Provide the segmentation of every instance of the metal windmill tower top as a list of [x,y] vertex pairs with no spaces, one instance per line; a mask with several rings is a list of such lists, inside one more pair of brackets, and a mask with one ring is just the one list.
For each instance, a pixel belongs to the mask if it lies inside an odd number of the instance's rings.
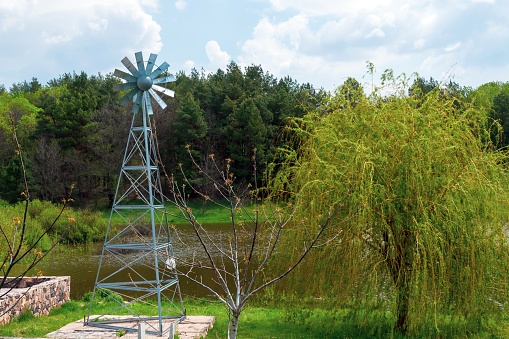
[[[154,70],[157,54],[151,54],[146,66],[141,52],[135,53],[137,68],[125,57],[122,61],[130,74],[116,69],[114,75],[127,82],[113,86],[114,91],[131,90],[119,101],[123,106],[133,99],[133,117],[106,236],[100,261],[86,325],[121,330],[134,330],[123,320],[112,320],[115,311],[126,311],[132,315],[136,321],[145,323],[149,334],[162,335],[169,331],[172,327],[171,323],[178,323],[185,318],[178,278],[175,270],[176,266],[161,187],[156,148],[150,118],[153,113],[151,96],[163,109],[167,106],[154,90],[173,97],[175,92],[158,85],[176,80],[173,76],[159,76],[170,66],[165,62]],[[117,302],[113,309],[99,316],[92,314],[94,299],[98,293]],[[154,305],[157,309],[158,316],[140,316],[133,309],[133,304]],[[112,220],[120,220],[123,225],[120,231],[112,224]],[[125,301],[119,301],[117,295],[123,297]],[[138,114],[141,105],[143,114]]]
[[[122,61],[125,67],[129,70],[131,74],[115,69],[114,75],[127,81],[127,83],[114,85],[113,90],[118,91],[132,89],[119,101],[123,106],[130,100],[135,98],[135,103],[132,110],[133,113],[137,113],[144,97],[149,99],[148,92],[152,96],[162,109],[166,108],[166,104],[157,94],[154,89],[168,96],[174,97],[174,91],[170,90],[158,85],[159,84],[175,81],[175,76],[169,76],[157,78],[162,73],[170,66],[165,62],[153,71],[157,54],[151,54],[145,68],[142,52],[137,52],[135,55],[138,67],[137,69],[126,56]],[[149,115],[153,114],[152,107],[149,100],[147,100],[147,112]],[[142,95],[137,94],[142,91]]]

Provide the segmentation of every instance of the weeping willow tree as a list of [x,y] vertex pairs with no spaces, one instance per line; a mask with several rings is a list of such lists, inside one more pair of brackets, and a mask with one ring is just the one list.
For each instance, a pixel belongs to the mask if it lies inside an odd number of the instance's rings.
[[[339,236],[331,237],[325,245],[314,252],[285,285],[304,286],[309,294],[334,298],[337,306],[367,308],[393,314],[397,332],[419,331],[426,324],[436,334],[445,323],[456,322],[462,330],[468,331],[466,324],[487,319],[487,315],[502,313],[508,306],[509,255],[507,219],[508,213],[507,171],[502,167],[505,155],[488,149],[489,128],[497,127],[489,122],[483,109],[463,102],[459,107],[456,99],[448,96],[438,89],[424,96],[405,96],[406,87],[394,82],[390,96],[364,95],[359,88],[340,88],[323,102],[320,108],[301,119],[294,120],[291,129],[299,148],[285,151],[285,160],[273,183],[287,192],[301,192],[300,218],[318,220],[328,208],[342,198],[341,193],[354,181],[354,187],[344,210],[356,210],[360,201],[364,206],[362,214],[343,228]],[[304,231],[287,244],[289,249],[307,237]],[[355,100],[343,94],[356,91]],[[287,259],[282,259],[279,263],[283,268]]]

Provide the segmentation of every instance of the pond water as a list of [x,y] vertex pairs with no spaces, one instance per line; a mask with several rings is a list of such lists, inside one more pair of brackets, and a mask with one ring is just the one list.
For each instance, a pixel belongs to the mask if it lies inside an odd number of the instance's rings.
[[[35,267],[43,272],[47,276],[58,276],[67,275],[71,277],[71,299],[79,299],[86,293],[93,290],[101,256],[103,242],[99,242],[82,245],[59,245]],[[175,225],[181,235],[177,237],[172,230],[172,240],[175,256],[192,260],[194,254],[195,260],[199,260],[204,263],[208,262],[205,253],[201,250],[201,246],[196,237],[192,235],[192,228],[188,225]],[[216,223],[203,225],[211,239],[217,243],[225,239],[225,234],[231,230],[231,223]],[[181,276],[179,280],[182,294],[200,297],[207,297],[211,295],[209,291]],[[113,264],[106,264],[112,260],[103,260],[102,267],[103,274],[111,274],[119,268]],[[202,270],[196,273],[202,277],[203,281],[211,281],[214,277],[214,273],[209,270]],[[145,271],[147,275],[155,271],[142,266],[135,268],[139,271]],[[37,276],[36,270],[32,270],[27,276]],[[185,237],[181,232],[190,235]],[[226,267],[232,266],[225,262]]]

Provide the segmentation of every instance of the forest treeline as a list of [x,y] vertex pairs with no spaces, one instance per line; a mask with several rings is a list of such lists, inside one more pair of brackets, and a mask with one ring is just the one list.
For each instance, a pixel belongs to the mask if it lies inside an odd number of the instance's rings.
[[[70,191],[70,185],[74,184],[73,195],[80,205],[94,207],[112,204],[132,116],[132,102],[124,107],[118,103],[124,93],[113,93],[112,86],[119,80],[111,75],[89,75],[82,72],[65,74],[42,85],[35,79],[15,84],[8,90],[0,85],[0,198],[12,203],[24,198],[19,193],[23,191],[20,163],[12,133],[12,120],[26,160],[32,197],[57,203]],[[167,86],[176,92],[175,98],[163,98],[169,106],[163,111],[155,104],[153,119],[156,129],[161,162],[167,173],[175,173],[178,177],[182,170],[193,185],[197,185],[202,191],[213,190],[192,165],[188,151],[199,161],[201,170],[211,170],[211,155],[219,162],[230,158],[237,183],[248,184],[252,179],[252,160],[255,150],[258,164],[278,162],[276,150],[292,139],[282,135],[289,118],[299,118],[311,111],[321,107],[327,115],[326,101],[330,93],[315,89],[308,83],[299,83],[289,77],[279,79],[255,65],[242,69],[232,61],[224,70],[209,74],[193,70],[188,76],[183,72],[176,73],[176,81]],[[485,108],[487,113],[503,127],[492,138],[492,144],[501,149],[509,144],[509,122],[509,83],[491,82],[474,89],[451,82],[442,84],[432,78],[428,80],[416,77],[407,95],[424,95],[437,87],[457,97],[458,102],[472,102]],[[344,82],[351,86],[341,86],[342,95],[355,100],[345,88],[362,88],[355,79],[349,78]]]
[[[19,195],[23,190],[20,165],[12,135],[12,117],[21,146],[25,153],[32,198],[57,202],[69,192],[70,185],[74,184],[73,196],[81,206],[112,203],[132,118],[132,103],[122,107],[118,102],[124,93],[113,93],[112,86],[119,80],[111,75],[90,75],[83,72],[65,74],[42,85],[35,79],[15,84],[7,91],[0,86],[0,198],[13,203],[23,198]],[[319,103],[326,93],[312,88],[310,84],[300,84],[289,77],[278,79],[258,66],[250,66],[243,70],[232,61],[225,71],[219,69],[215,74],[205,74],[194,69],[189,76],[182,72],[176,73],[176,81],[168,86],[176,92],[175,98],[163,98],[169,106],[163,111],[155,104],[153,119],[156,129],[161,162],[167,173],[179,176],[182,170],[192,183],[206,190],[206,184],[193,167],[188,153],[190,149],[195,159],[199,159],[201,167],[206,170],[211,164],[209,155],[213,154],[216,161],[231,159],[237,182],[248,184],[252,177],[252,156],[255,149],[259,163],[272,160],[283,141],[279,136],[286,119],[292,117],[300,117]]]

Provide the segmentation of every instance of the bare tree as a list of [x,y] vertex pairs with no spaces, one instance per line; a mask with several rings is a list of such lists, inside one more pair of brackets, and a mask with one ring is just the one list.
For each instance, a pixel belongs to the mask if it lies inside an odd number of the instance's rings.
[[[361,209],[349,215],[340,214],[346,198],[350,195],[352,186],[344,195],[343,199],[329,208],[327,213],[317,220],[295,220],[294,216],[299,202],[298,193],[292,202],[273,202],[273,192],[257,187],[256,157],[251,158],[253,162],[254,184],[248,186],[243,191],[238,191],[235,183],[235,175],[230,171],[231,159],[226,159],[225,169],[221,169],[214,160],[214,155],[209,156],[220,180],[208,175],[207,180],[212,181],[217,199],[200,191],[195,187],[191,186],[192,190],[204,199],[229,211],[231,222],[228,230],[219,237],[214,237],[197,218],[189,205],[188,197],[185,196],[184,187],[191,184],[184,175],[184,183],[178,183],[171,179],[173,196],[169,200],[181,211],[179,217],[191,225],[192,232],[188,235],[174,227],[179,240],[187,244],[197,239],[197,245],[193,254],[186,258],[175,257],[176,273],[194,282],[206,289],[228,308],[229,317],[228,330],[228,338],[237,338],[239,317],[252,296],[266,287],[282,279],[295,269],[312,249],[334,239],[341,231],[340,226],[358,215]],[[283,251],[294,251],[299,253],[296,260],[290,263],[284,271],[271,274],[264,274],[270,267],[271,261]],[[305,240],[291,248],[282,248],[283,239],[290,237],[298,230],[305,230],[307,235]],[[211,271],[214,279],[203,280],[199,274],[206,270]],[[203,171],[189,152],[195,167],[196,165],[205,177],[209,171]]]
[[[27,273],[39,263],[57,244],[65,235],[74,219],[69,216],[69,223],[66,229],[60,236],[58,240],[52,243],[49,250],[44,253],[38,248],[44,236],[49,234],[58,220],[62,215],[66,209],[68,204],[73,199],[63,199],[63,203],[59,214],[50,226],[30,245],[26,244],[28,209],[29,211],[30,197],[21,148],[17,138],[14,122],[11,114],[13,137],[17,149],[16,152],[20,159],[23,178],[23,183],[25,190],[21,193],[24,197],[24,207],[23,216],[13,218],[11,225],[0,224],[0,239],[6,243],[1,246],[8,249],[1,263],[2,276],[0,282],[0,300],[15,288],[17,288]],[[20,294],[17,300],[11,306],[4,309],[0,309],[0,316],[4,315],[12,309],[23,298],[24,294]],[[15,267],[22,265],[24,268],[22,272],[13,277],[9,277]]]

